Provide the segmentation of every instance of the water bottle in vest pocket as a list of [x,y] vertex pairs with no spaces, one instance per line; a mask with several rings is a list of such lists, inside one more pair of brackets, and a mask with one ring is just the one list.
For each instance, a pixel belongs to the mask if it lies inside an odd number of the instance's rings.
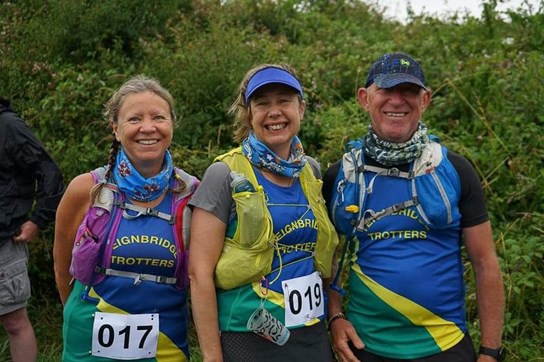
[[[265,195],[262,187],[258,187],[256,192],[247,191],[237,192],[232,195],[236,205],[237,219],[237,227],[233,238],[226,237],[222,253],[216,267],[215,276],[216,285],[222,289],[231,289],[235,287],[257,281],[263,276],[270,272],[272,260],[274,255],[272,222],[270,214],[266,206]],[[238,244],[235,240],[239,240]]]

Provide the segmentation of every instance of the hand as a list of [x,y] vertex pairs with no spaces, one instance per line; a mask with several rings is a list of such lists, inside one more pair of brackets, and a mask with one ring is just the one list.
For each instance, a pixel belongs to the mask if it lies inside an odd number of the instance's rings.
[[33,240],[37,235],[39,231],[39,228],[34,222],[30,221],[26,221],[26,222],[22,224],[19,233],[14,236],[13,239],[14,242],[27,243]]
[[330,326],[333,347],[341,362],[360,362],[352,352],[348,344],[350,342],[358,349],[363,349],[365,346],[351,323],[345,319],[339,319],[334,321]]

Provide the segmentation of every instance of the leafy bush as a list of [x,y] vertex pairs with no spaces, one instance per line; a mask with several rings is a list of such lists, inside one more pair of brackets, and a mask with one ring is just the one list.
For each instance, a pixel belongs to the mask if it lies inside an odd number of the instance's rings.
[[[66,180],[105,163],[110,145],[110,129],[101,114],[103,105],[117,87],[133,74],[142,73],[155,77],[171,91],[177,101],[176,110],[179,120],[171,150],[176,164],[199,177],[216,155],[233,146],[231,120],[226,111],[246,70],[259,63],[288,62],[297,69],[305,90],[308,107],[301,134],[307,153],[319,160],[324,169],[340,157],[344,143],[363,134],[370,120],[355,101],[356,90],[363,85],[369,64],[386,51],[407,51],[422,63],[433,92],[433,101],[423,120],[444,143],[473,162],[484,186],[505,282],[507,306],[504,340],[512,361],[533,360],[544,357],[544,267],[543,262],[544,148],[544,81],[544,32],[544,5],[541,0],[538,10],[525,7],[499,15],[496,0],[485,0],[481,20],[458,12],[442,20],[411,12],[408,24],[385,19],[379,9],[358,1],[293,0],[223,1],[178,0],[135,2],[127,0],[113,2],[58,0],[49,1],[23,0],[3,2],[0,14],[0,96],[9,97],[46,146],[63,171]],[[30,312],[38,335],[42,360],[59,360],[61,311],[54,287],[51,252],[53,233],[49,230],[41,235],[43,240],[32,245],[30,270],[34,289]],[[472,337],[478,342],[478,324],[471,268],[467,261],[467,308]],[[196,338],[192,330],[191,349],[199,356]],[[7,343],[0,343],[0,356],[7,355]]]

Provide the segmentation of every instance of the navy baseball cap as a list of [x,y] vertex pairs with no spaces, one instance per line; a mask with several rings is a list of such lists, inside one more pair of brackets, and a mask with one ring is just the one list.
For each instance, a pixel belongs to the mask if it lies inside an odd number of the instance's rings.
[[297,78],[287,71],[281,68],[273,67],[266,67],[256,72],[249,80],[244,96],[247,105],[250,97],[261,87],[269,84],[278,83],[292,87],[298,92],[301,97],[303,97],[303,92],[302,87]]
[[374,83],[380,88],[390,88],[402,83],[410,83],[415,84],[426,90],[424,73],[421,67],[413,58],[406,54],[397,52],[398,53],[389,53],[382,56],[371,66],[368,72],[367,80],[365,86],[367,88]]

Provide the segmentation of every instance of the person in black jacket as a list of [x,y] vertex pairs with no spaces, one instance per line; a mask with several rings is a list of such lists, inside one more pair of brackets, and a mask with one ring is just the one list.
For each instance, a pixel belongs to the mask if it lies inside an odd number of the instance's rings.
[[36,342],[33,328],[28,318],[26,307],[30,294],[30,283],[27,270],[28,258],[27,243],[35,239],[39,230],[47,227],[54,219],[57,206],[64,191],[63,178],[58,167],[26,124],[12,109],[9,102],[0,98],[0,275],[0,322],[7,332],[13,361],[35,361],[37,352]]

